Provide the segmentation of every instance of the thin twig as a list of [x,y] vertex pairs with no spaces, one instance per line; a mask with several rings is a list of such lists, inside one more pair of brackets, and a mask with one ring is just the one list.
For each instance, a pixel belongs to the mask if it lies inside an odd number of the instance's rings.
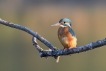
[[33,44],[39,52],[39,53],[43,51],[43,50],[38,44],[35,37],[32,37],[32,40]]
[[[48,50],[44,50],[39,46],[36,40],[36,37],[32,37],[32,42],[33,44],[39,52],[40,57],[42,57],[42,55],[43,51],[48,51]],[[57,64],[59,61],[60,56],[54,55],[56,56],[52,56],[56,59]],[[53,52],[52,51],[50,48],[49,51]],[[45,56],[46,60],[48,56]]]
[[52,44],[44,38],[40,36],[40,35],[28,28],[24,26],[18,25],[20,24],[16,24],[9,22],[8,22],[4,20],[0,19],[0,24],[13,28],[15,28],[26,32],[35,37],[40,41],[46,45],[48,47],[53,50],[56,50]]

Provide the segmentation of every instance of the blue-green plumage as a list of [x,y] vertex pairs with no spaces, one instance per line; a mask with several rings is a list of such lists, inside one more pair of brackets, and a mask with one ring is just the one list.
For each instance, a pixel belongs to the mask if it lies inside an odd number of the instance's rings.
[[63,22],[64,23],[69,23],[71,27],[72,24],[70,19],[66,18],[61,18],[63,19],[60,19],[59,23]]

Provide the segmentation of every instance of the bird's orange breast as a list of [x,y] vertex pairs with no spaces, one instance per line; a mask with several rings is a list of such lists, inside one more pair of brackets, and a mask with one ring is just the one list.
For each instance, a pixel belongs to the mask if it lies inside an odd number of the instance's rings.
[[59,27],[58,32],[58,37],[61,43],[64,47],[65,48],[72,48],[76,47],[77,43],[77,41],[76,37],[71,35],[72,34],[68,31],[68,27]]

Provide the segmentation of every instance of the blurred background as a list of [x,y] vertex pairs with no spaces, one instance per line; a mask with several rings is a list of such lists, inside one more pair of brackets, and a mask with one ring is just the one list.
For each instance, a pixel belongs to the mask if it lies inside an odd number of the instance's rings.
[[[78,42],[78,46],[86,45],[87,44],[91,42],[92,42],[106,38],[106,32],[105,34],[106,26],[106,0],[0,0],[0,18],[10,22],[17,23],[24,26],[28,27],[34,31],[38,32],[41,35],[49,41],[55,46],[58,48],[63,48],[58,39],[57,34],[58,27],[51,27],[51,24],[53,24],[57,22],[62,18],[66,17],[72,20],[72,27],[74,30],[77,36]],[[77,54],[74,54],[70,56],[62,56],[59,63],[56,63],[54,58],[44,59],[46,58],[40,58],[38,52],[32,44],[32,36],[22,31],[8,27],[0,24],[0,71],[105,71],[106,69],[106,46],[96,49],[81,53]],[[38,41],[40,46],[45,49],[48,49],[45,45]]]

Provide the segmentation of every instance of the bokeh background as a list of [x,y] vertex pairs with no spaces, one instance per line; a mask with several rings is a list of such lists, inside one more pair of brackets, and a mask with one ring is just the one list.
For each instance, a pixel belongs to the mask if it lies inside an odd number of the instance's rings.
[[[77,36],[78,42],[78,46],[85,45],[91,42],[106,38],[106,31],[105,33],[106,27],[106,0],[0,0],[0,18],[10,22],[17,23],[24,26],[28,27],[34,31],[38,32],[41,35],[49,41],[55,46],[58,48],[63,48],[58,39],[57,34],[58,27],[51,27],[51,24],[53,24],[57,22],[62,18],[66,17],[71,19],[73,25],[72,26]],[[96,49],[81,53],[77,54],[74,54],[70,56],[62,56],[59,63],[56,63],[54,58],[44,59],[46,58],[40,58],[38,52],[34,47],[31,40],[32,36],[22,31],[8,27],[0,24],[0,71],[106,71],[106,46]],[[45,45],[38,41],[40,46],[45,49],[48,49]]]

